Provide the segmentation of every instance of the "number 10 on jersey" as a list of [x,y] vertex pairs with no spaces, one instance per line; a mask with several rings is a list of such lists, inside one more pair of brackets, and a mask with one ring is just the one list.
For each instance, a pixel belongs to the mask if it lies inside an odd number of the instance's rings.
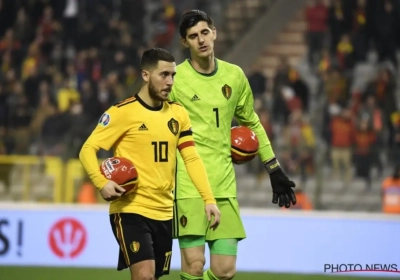
[[160,141],[158,142],[154,141],[150,143],[153,145],[154,149],[154,161],[157,162],[168,162],[168,142],[166,141]]

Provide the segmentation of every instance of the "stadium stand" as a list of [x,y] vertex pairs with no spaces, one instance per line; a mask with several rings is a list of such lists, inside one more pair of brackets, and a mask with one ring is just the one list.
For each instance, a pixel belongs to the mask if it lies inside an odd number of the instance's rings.
[[[397,51],[400,42],[398,21],[400,9],[398,1],[339,0],[325,1],[297,1],[295,14],[286,18],[281,16],[282,28],[256,29],[258,25],[279,14],[289,13],[288,7],[272,0],[195,0],[185,1],[129,0],[73,1],[64,0],[16,1],[0,0],[0,125],[0,200],[52,201],[61,202],[90,201],[83,197],[88,183],[76,158],[80,147],[105,109],[136,91],[140,85],[138,58],[145,47],[158,46],[171,50],[181,60],[188,56],[179,44],[177,28],[179,16],[183,11],[194,8],[203,9],[216,19],[218,33],[217,56],[223,59],[242,52],[246,65],[239,63],[246,71],[256,99],[256,108],[285,169],[297,182],[298,188],[316,209],[357,211],[381,211],[381,183],[392,171],[392,167],[399,162],[399,131]],[[243,206],[272,207],[269,181],[257,159],[245,166],[237,166],[239,198]],[[257,48],[245,49],[248,44],[257,45]],[[108,153],[102,152],[101,157],[108,157]],[[257,41],[249,40],[252,35]]]

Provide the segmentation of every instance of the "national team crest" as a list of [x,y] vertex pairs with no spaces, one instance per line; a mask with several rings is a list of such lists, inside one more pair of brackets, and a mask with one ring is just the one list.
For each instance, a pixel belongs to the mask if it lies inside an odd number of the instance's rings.
[[176,135],[178,134],[179,130],[179,124],[177,120],[176,122],[176,120],[172,118],[169,122],[168,120],[168,127],[173,134]]
[[182,227],[186,227],[187,223],[187,217],[184,215],[182,215],[180,219],[180,224],[181,222]]
[[140,247],[140,243],[136,241],[133,241],[130,246],[130,248],[133,253],[137,253],[139,251]]
[[225,84],[222,88],[222,92],[224,96],[227,100],[229,100],[232,94],[232,89],[229,85]]

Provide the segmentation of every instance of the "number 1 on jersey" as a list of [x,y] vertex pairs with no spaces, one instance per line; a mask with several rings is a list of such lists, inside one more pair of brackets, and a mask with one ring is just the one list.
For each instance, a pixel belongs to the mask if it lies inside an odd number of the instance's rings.
[[215,112],[216,118],[216,126],[218,129],[219,125],[219,113],[218,108],[213,108],[213,112]]

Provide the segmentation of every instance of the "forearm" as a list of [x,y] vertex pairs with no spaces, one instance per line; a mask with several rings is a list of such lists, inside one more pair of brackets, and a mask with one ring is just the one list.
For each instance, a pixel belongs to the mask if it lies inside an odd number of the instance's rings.
[[101,174],[100,169],[98,163],[97,153],[99,149],[94,146],[87,143],[85,143],[82,148],[79,155],[79,158],[85,170],[89,176],[95,186],[99,189],[100,189],[109,181]]
[[256,134],[258,138],[260,144],[259,149],[259,156],[262,162],[266,162],[276,157],[275,156],[275,155],[270,141],[263,127],[261,125],[254,130],[253,130]]
[[274,158],[275,156],[271,143],[265,130],[261,124],[259,119],[256,113],[254,112],[253,116],[247,121],[243,122],[240,122],[240,124],[248,127],[254,131],[254,132],[257,136],[259,143],[259,151],[258,153],[261,160],[264,163]]
[[185,164],[188,173],[193,183],[199,192],[202,198],[206,204],[216,204],[209,182],[205,168],[203,163],[196,150],[194,146],[185,148],[181,152],[181,154]]

